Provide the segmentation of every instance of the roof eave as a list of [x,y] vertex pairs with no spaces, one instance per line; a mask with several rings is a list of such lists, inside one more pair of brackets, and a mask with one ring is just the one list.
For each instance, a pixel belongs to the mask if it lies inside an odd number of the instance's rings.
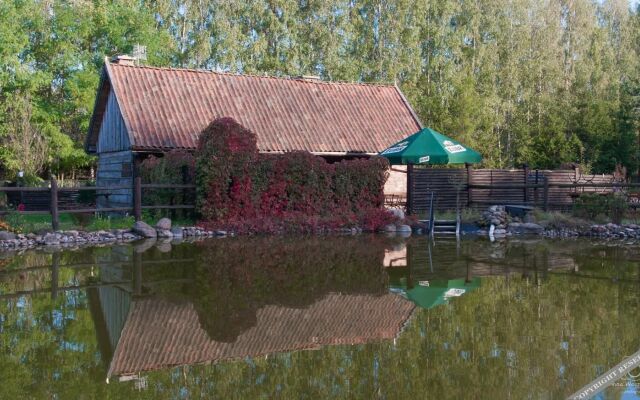
[[[100,94],[105,90],[108,84],[108,90],[113,92],[117,104],[120,109],[120,114],[124,123],[125,129],[128,135],[131,147],[135,147],[134,138],[131,132],[130,125],[127,117],[120,107],[118,91],[111,78],[112,74],[109,58],[105,56],[104,61],[104,65],[101,74],[100,80],[96,94],[96,98],[92,115],[85,141],[85,151],[94,155],[97,151],[97,145],[102,122],[96,120],[99,107],[105,107],[100,118],[104,118],[104,113],[106,109],[109,98],[109,93],[104,97]],[[96,143],[92,143],[94,138]]]
[[[107,57],[105,57],[105,66],[103,66],[100,76],[98,87],[96,91],[96,100],[95,98],[92,114],[87,133],[85,140],[84,147],[86,152],[91,154],[95,154],[97,150],[97,136],[99,133],[99,127],[102,123],[98,124],[98,132],[95,132],[94,126],[96,125],[96,113],[100,105],[102,100],[100,95],[108,78],[106,70],[106,65],[108,61]],[[92,139],[95,134],[95,143],[91,143]]]
[[417,114],[410,104],[405,96],[399,87],[395,82],[394,85],[393,85],[400,97],[406,107],[414,120],[416,122],[420,129],[424,128],[424,126],[421,121]]
[[[337,157],[344,156],[373,156],[378,155],[378,152],[358,151],[309,151],[312,155],[329,157],[333,156]],[[190,151],[195,151],[195,148],[167,147],[162,148],[156,147],[150,147],[132,146],[131,149],[134,153],[155,153],[175,150]],[[273,150],[259,150],[260,153],[265,154],[283,154],[291,151]]]

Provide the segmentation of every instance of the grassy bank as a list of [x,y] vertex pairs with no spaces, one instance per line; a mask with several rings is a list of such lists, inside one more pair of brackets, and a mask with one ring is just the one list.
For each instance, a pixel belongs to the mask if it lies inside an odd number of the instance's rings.
[[[135,221],[134,216],[103,216],[92,214],[81,214],[61,213],[59,216],[60,230],[74,230],[93,231],[131,228]],[[21,233],[48,231],[52,230],[50,215],[27,215],[16,212],[1,216],[0,220],[6,223],[15,231]],[[192,226],[196,222],[192,219],[184,218],[172,219],[174,226]],[[143,221],[153,226],[159,218],[145,212],[142,217]]]

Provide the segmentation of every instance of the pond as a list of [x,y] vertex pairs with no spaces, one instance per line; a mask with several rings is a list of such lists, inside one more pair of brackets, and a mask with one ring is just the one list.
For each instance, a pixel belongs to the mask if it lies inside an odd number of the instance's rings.
[[[425,236],[407,239],[365,235],[354,237],[268,237],[215,239],[179,244],[144,242],[131,245],[57,252],[31,251],[18,255],[0,254],[0,398],[74,399],[79,398],[310,398],[426,398],[441,399],[564,398],[640,348],[640,248],[581,240],[552,241],[519,239],[492,243],[482,239],[429,241]],[[636,398],[638,387],[631,377],[606,390],[603,398]]]

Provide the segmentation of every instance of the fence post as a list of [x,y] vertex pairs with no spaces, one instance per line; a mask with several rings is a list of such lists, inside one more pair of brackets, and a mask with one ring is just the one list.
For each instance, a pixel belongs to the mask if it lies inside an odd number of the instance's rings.
[[135,221],[141,221],[141,208],[142,198],[141,177],[137,176],[134,180],[134,215]]
[[471,190],[470,186],[472,183],[472,164],[468,163],[465,163],[465,166],[467,174],[467,207],[470,207],[473,201],[472,196],[472,188]]
[[50,183],[50,210],[52,222],[52,229],[55,231],[59,230],[59,225],[58,202],[58,188],[56,179],[52,175]]
[[413,178],[414,166],[411,162],[407,166],[407,189],[406,210],[406,214],[411,216],[413,209]]
[[535,171],[535,183],[536,187],[534,189],[534,197],[533,202],[535,207],[538,204],[539,200],[538,190],[539,178],[539,171],[537,168]]
[[525,204],[528,204],[529,200],[528,189],[527,185],[528,185],[529,168],[528,164],[524,163],[523,165],[524,175],[524,190],[523,194]]
[[548,204],[549,190],[549,186],[548,177],[545,176],[543,186],[544,184],[543,191],[543,195],[544,197],[543,202],[544,200],[543,207],[544,211],[548,211]]

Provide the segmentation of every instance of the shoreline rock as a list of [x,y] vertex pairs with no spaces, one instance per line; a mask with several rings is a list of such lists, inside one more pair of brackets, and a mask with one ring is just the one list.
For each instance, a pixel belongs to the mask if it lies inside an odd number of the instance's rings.
[[634,224],[615,224],[611,223],[603,224],[595,224],[579,226],[574,225],[562,227],[552,226],[553,227],[546,226],[532,222],[530,217],[525,217],[523,222],[516,218],[512,218],[506,211],[504,206],[492,206],[482,213],[482,217],[478,224],[479,229],[474,232],[466,232],[483,236],[491,235],[492,226],[495,238],[504,238],[514,235],[525,235],[540,236],[550,238],[573,238],[577,237],[607,239],[618,239],[622,240],[635,239],[640,240],[640,225]]
[[[106,245],[128,243],[148,239],[160,239],[164,242],[173,240],[177,242],[181,239],[236,236],[234,233],[221,230],[207,230],[197,226],[184,227],[172,226],[171,219],[163,218],[153,227],[141,221],[136,222],[131,229],[119,229],[92,231],[82,231],[74,230],[21,234],[0,230],[0,251],[17,251],[39,247],[50,248],[64,248]],[[477,230],[463,232],[464,235],[474,235],[487,236],[491,232],[494,239],[503,239],[515,235],[527,235],[551,238],[572,238],[579,237],[603,239],[640,240],[640,224],[595,224],[578,227],[548,227],[532,222],[521,222],[516,218],[514,222],[501,206],[492,206],[484,213]],[[414,233],[426,232],[419,224],[407,225],[398,223],[385,226],[380,233],[407,237]],[[362,229],[355,227],[319,231],[315,233],[321,235],[331,234],[356,235],[362,233]]]
[[21,234],[5,231],[0,231],[0,251],[17,251],[41,247],[46,248],[67,248],[129,243],[147,239],[162,238],[166,240],[188,238],[223,237],[232,236],[223,231],[210,231],[195,227],[174,227],[169,230],[158,230],[139,220],[131,229],[119,229],[92,231],[82,231],[74,230],[47,232],[40,234],[33,233]]

